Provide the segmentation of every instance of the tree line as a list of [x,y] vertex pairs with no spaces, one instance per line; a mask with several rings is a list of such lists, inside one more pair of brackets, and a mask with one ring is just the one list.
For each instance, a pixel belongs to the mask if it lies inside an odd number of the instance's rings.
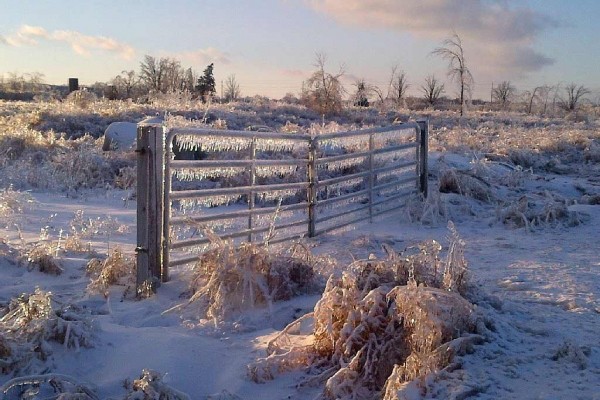
[[[157,58],[146,54],[140,64],[140,68],[138,74],[133,70],[127,70],[112,79],[104,90],[108,92],[107,97],[114,99],[140,98],[150,94],[187,92],[205,102],[209,101],[217,94],[214,73],[214,63],[209,64],[200,75],[191,68],[186,68],[182,66],[179,60],[167,57]],[[234,75],[230,75],[225,82],[223,96],[226,100],[231,101],[238,99],[242,93]]]
[[[329,72],[326,67],[327,56],[321,53],[316,54],[313,73],[302,84],[299,101],[322,115],[339,113],[349,103],[358,107],[389,104],[402,108],[426,107],[435,108],[441,104],[458,103],[458,111],[463,115],[472,99],[472,93],[475,80],[468,65],[462,40],[455,32],[430,54],[448,62],[447,77],[456,85],[457,97],[455,101],[447,98],[445,83],[434,75],[429,75],[416,87],[420,96],[409,96],[408,91],[411,86],[406,73],[397,66],[392,67],[387,84],[382,88],[369,83],[364,77],[353,82],[354,90],[349,94],[342,81],[346,73],[344,65],[335,72]],[[98,82],[90,87],[96,94],[111,99],[148,100],[152,95],[170,93],[188,93],[204,102],[209,102],[216,97],[223,101],[230,102],[241,98],[240,86],[234,75],[229,75],[221,84],[221,93],[218,97],[214,73],[214,63],[208,64],[200,75],[192,67],[184,67],[178,59],[145,55],[139,66],[139,70],[125,70],[107,82]],[[577,110],[592,92],[584,86],[573,83],[565,85],[545,85],[536,87],[532,90],[519,93],[511,81],[503,81],[491,87],[490,102],[493,108],[504,110],[515,108],[531,113],[538,112],[543,114],[560,108],[569,112]],[[11,94],[27,92],[31,93],[42,92],[49,89],[43,82],[44,75],[39,73],[26,74],[8,73],[7,78],[0,74],[0,94]],[[286,99],[294,99],[294,95],[286,95]],[[600,97],[595,104],[600,105]]]
[[[510,81],[503,81],[491,89],[490,103],[493,108],[507,110],[517,104],[529,114],[536,112],[545,114],[558,108],[570,112],[577,110],[592,92],[584,86],[573,83],[565,85],[545,85],[520,93]],[[418,87],[419,97],[408,97],[408,89],[411,85],[405,72],[394,66],[391,71],[386,90],[370,84],[364,79],[359,79],[354,82],[354,92],[350,94],[350,100],[353,105],[359,107],[368,107],[375,103],[381,105],[391,103],[396,106],[406,108],[409,99],[413,108],[418,102],[427,107],[434,108],[444,101],[448,102],[445,85],[436,75],[428,75]],[[340,112],[344,96],[348,95],[342,83],[345,68],[341,67],[337,73],[328,72],[325,67],[326,57],[320,53],[316,54],[315,69],[310,78],[303,83],[301,97],[303,103],[322,114],[334,114]],[[456,100],[461,117],[466,112],[468,104],[472,101],[472,93],[475,80],[468,66],[463,44],[459,35],[454,33],[439,46],[430,53],[448,62],[447,76],[456,86],[458,94]],[[600,98],[598,98],[595,105],[600,107]]]

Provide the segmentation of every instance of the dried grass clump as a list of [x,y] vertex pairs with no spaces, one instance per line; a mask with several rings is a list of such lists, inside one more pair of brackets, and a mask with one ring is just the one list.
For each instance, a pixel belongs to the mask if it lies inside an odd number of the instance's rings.
[[233,243],[221,239],[212,233],[207,231],[214,248],[202,254],[194,267],[189,289],[191,296],[188,302],[173,309],[194,308],[194,313],[200,318],[212,319],[216,323],[229,320],[243,311],[261,306],[269,306],[275,301],[288,300],[294,296],[314,290],[316,285],[315,266],[322,260],[311,255],[307,248],[302,258],[296,251],[288,254],[271,252],[268,247],[252,243],[244,243],[236,247]]
[[599,163],[600,161],[600,138],[598,139],[591,140],[587,148],[585,149],[584,154],[584,158],[586,162],[595,163]]
[[136,167],[130,166],[120,168],[118,173],[115,178],[114,183],[116,188],[123,189],[135,189],[136,184],[137,180],[137,171]]
[[[475,307],[460,294],[466,291],[466,264],[463,253],[464,243],[450,222],[450,247],[445,262],[441,262],[439,256],[440,246],[434,241],[424,243],[412,254],[395,253],[388,248],[388,260],[373,259],[355,263],[340,276],[330,276],[322,297],[316,305],[313,313],[305,316],[286,327],[267,347],[268,356],[250,365],[248,371],[250,378],[259,382],[271,379],[278,373],[303,367],[314,376],[306,379],[305,384],[326,383],[321,397],[325,399],[371,399],[413,380],[446,367],[456,354],[461,354],[473,344],[483,340],[482,336],[474,334],[480,327]],[[313,321],[312,333],[302,335],[302,327],[311,317]]]
[[85,136],[70,143],[70,148],[66,151],[54,153],[51,161],[52,163],[53,177],[58,187],[64,188],[70,191],[77,191],[82,189],[102,187],[113,181],[117,171],[114,171],[108,159],[103,155],[100,147],[92,137]]
[[584,222],[585,216],[575,211],[568,210],[569,201],[558,195],[546,191],[541,196],[521,196],[519,200],[501,208],[497,212],[497,219],[504,224],[514,228],[525,228],[532,231],[535,227],[555,226],[559,225],[566,226],[577,226]]
[[11,246],[6,242],[5,238],[0,237],[0,263],[4,261],[8,262],[9,264],[16,265],[20,256],[19,251]]
[[8,218],[15,214],[20,214],[31,209],[35,201],[29,193],[14,190],[11,185],[7,188],[0,189],[0,218]]
[[439,179],[439,192],[444,193],[455,193],[473,198],[485,202],[490,202],[494,197],[489,183],[484,180],[484,179],[466,171],[461,171],[453,168],[449,168],[441,172]]
[[110,286],[115,285],[127,286],[135,284],[135,261],[129,257],[125,256],[119,248],[115,248],[112,252],[106,259],[102,260],[98,258],[91,259],[86,266],[86,272],[91,280],[88,285],[87,290],[93,293],[99,293],[108,298]]
[[28,270],[30,271],[36,269],[43,273],[51,275],[62,275],[63,269],[52,254],[53,250],[51,247],[45,244],[38,244],[26,253],[24,259],[27,263]]
[[133,383],[126,382],[126,387],[128,392],[124,398],[124,400],[190,400],[189,396],[165,384],[162,379],[164,377],[159,373],[155,371],[147,369],[143,369],[142,373],[139,378],[133,381]]
[[67,97],[66,101],[71,104],[82,109],[86,109],[92,105],[98,100],[95,94],[86,90],[77,90],[70,93]]
[[24,294],[12,300],[0,320],[0,366],[4,373],[12,372],[16,374],[35,373],[44,368],[39,363],[48,359],[53,352],[49,342],[61,343],[66,348],[92,347],[94,326],[86,313],[77,307],[70,305],[57,305],[52,298],[52,293],[36,288],[33,294]]

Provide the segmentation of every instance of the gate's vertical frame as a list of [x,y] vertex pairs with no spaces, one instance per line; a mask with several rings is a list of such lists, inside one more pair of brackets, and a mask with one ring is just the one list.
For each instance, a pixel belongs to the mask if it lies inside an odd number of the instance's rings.
[[316,164],[318,144],[318,140],[315,136],[311,136],[309,144],[308,165],[308,188],[307,192],[308,200],[308,216],[309,220],[308,225],[308,237],[314,237],[316,233],[316,217],[317,195],[317,164]]
[[255,196],[254,187],[256,183],[256,144],[257,140],[255,136],[252,140],[250,148],[250,157],[252,161],[250,168],[249,175],[250,175],[249,180],[250,180],[249,185],[252,189],[248,194],[248,207],[250,211],[248,218],[248,241],[250,244],[253,240],[253,236],[252,232],[253,226],[253,216],[252,212],[255,207]]
[[417,160],[419,167],[418,166],[419,176],[419,190],[423,197],[423,198],[427,198],[428,192],[428,147],[429,125],[429,119],[423,119],[417,120],[420,130],[420,134],[418,139],[419,145],[419,159]]
[[369,222],[372,223],[373,221],[373,211],[374,195],[373,191],[374,183],[374,153],[375,147],[374,138],[374,134],[370,132],[369,139]]

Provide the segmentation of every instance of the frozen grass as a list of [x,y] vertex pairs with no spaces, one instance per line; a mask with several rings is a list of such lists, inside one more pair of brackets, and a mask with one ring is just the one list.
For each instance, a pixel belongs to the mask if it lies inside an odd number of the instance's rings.
[[152,370],[144,369],[140,377],[132,382],[126,381],[125,386],[128,392],[122,400],[190,400],[189,396],[169,386],[163,382],[163,376],[159,373]]
[[83,310],[71,305],[59,304],[53,300],[52,293],[36,288],[32,294],[23,294],[17,298],[12,299],[8,305],[2,310],[2,316],[0,320],[0,363],[3,373],[12,373],[18,375],[38,373],[46,369],[44,363],[52,356],[53,347],[49,343],[54,342],[62,344],[66,348],[72,348],[79,352],[80,348],[93,346],[94,336],[94,326],[89,316]]
[[[305,385],[321,385],[323,398],[402,398],[415,388],[423,394],[428,380],[442,370],[457,368],[452,359],[483,339],[485,328],[470,301],[463,251],[465,245],[451,225],[449,245],[444,259],[440,244],[431,240],[399,253],[388,247],[386,259],[356,260],[343,274],[332,276],[314,312],[287,326],[268,346],[268,356],[250,365],[249,375],[262,382],[288,370],[307,369]],[[258,99],[253,102],[204,106],[187,99],[164,96],[147,105],[103,101],[51,103],[2,103],[0,110],[0,194],[0,216],[6,225],[35,207],[25,189],[61,191],[74,196],[88,189],[135,189],[134,154],[101,152],[97,137],[111,121],[137,121],[148,115],[171,113],[186,122],[194,119],[214,128],[244,129],[256,124],[292,134],[299,132],[320,133],[383,125],[413,117],[409,112],[362,110],[326,121],[302,107]],[[514,114],[476,113],[462,119],[451,113],[432,112],[431,150],[459,152],[477,160],[468,168],[448,167],[435,177],[440,180],[424,204],[414,208],[422,223],[442,224],[452,217],[456,201],[479,202],[496,211],[495,220],[509,227],[575,226],[586,219],[569,208],[576,201],[598,205],[598,195],[589,184],[578,200],[543,191],[521,193],[537,172],[579,175],[597,183],[600,137],[597,120],[530,117]],[[317,285],[319,271],[330,271],[325,262],[298,245],[291,253],[274,253],[256,245],[237,247],[216,238],[214,249],[205,253],[192,272],[187,293],[189,300],[177,308],[194,323],[204,319],[220,324],[256,307],[267,309],[274,301],[287,299]],[[65,388],[62,398],[95,398],[75,382],[59,375],[32,375],[46,370],[56,347],[78,348],[93,345],[93,325],[84,310],[55,302],[50,293],[38,289],[6,303],[0,315],[0,365],[4,373],[19,375],[22,380],[6,382],[14,389],[51,382]],[[16,249],[3,240],[0,244],[0,258],[14,265],[22,253],[30,268],[59,273],[60,250],[89,251],[87,240],[119,234],[123,228],[114,218],[90,219],[76,213],[66,233],[55,243],[44,238],[38,246]],[[110,285],[133,285],[134,262],[117,249],[105,259],[92,260],[88,265],[90,292],[109,296]],[[127,399],[188,398],[167,386],[158,373],[147,371],[127,387]],[[566,342],[548,356],[557,361],[564,360],[586,369],[589,350]],[[493,165],[508,165],[511,172],[496,175]]]
[[[469,285],[463,251],[465,244],[450,222],[449,248],[444,262],[440,257],[441,246],[432,240],[398,254],[387,246],[388,258],[383,260],[373,258],[357,261],[348,266],[341,275],[330,277],[322,296],[311,313],[288,325],[267,347],[268,356],[248,366],[249,377],[258,382],[273,379],[277,374],[304,367],[309,374],[302,385],[325,384],[321,399],[373,399],[385,392],[386,398],[403,398],[398,393],[410,382],[449,366],[456,354],[463,354],[472,344],[482,342],[483,324],[474,307],[465,297]],[[307,325],[312,326],[310,334],[303,333]]]
[[313,256],[308,248],[298,244],[287,251],[275,252],[265,245],[246,243],[236,246],[232,242],[221,239],[209,230],[205,232],[210,239],[212,248],[201,255],[192,270],[188,291],[189,300],[168,311],[181,311],[191,321],[210,320],[217,327],[233,321],[245,311],[258,308],[271,308],[274,302],[290,299],[294,296],[314,292],[318,286],[320,277],[318,272],[325,269],[327,265],[333,262],[330,258]]
[[15,190],[10,186],[7,188],[0,189],[0,218],[5,218],[7,219],[15,214],[20,214],[31,209],[34,205],[34,201],[32,197],[29,193]]
[[86,267],[86,273],[90,278],[90,282],[87,289],[90,293],[97,293],[101,294],[105,297],[109,297],[109,291],[110,287],[115,285],[124,286],[128,288],[135,284],[135,273],[136,267],[135,260],[128,256],[124,255],[122,251],[117,248],[105,259],[94,258],[89,261]]

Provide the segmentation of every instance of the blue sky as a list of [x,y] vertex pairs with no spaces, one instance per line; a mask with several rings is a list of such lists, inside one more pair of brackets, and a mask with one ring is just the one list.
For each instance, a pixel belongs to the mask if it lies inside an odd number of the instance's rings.
[[[475,97],[488,98],[492,82],[509,80],[521,91],[543,84],[574,83],[583,84],[600,94],[600,35],[596,26],[600,13],[600,1],[594,0],[263,0],[119,0],[20,0],[0,1],[0,74],[42,72],[47,83],[66,83],[69,77],[78,77],[83,85],[108,80],[125,70],[139,70],[139,62],[145,54],[174,57],[200,73],[211,62],[215,62],[215,76],[218,82],[235,73],[244,95],[262,94],[277,97],[300,91],[301,82],[310,75],[317,52],[327,54],[327,68],[335,73],[344,64],[348,90],[357,77],[385,87],[393,64],[405,71],[415,95],[426,76],[432,74],[445,80],[446,63],[429,53],[454,31],[462,37],[468,63],[475,80]],[[451,82],[447,82],[447,95],[453,95],[455,91]]]

